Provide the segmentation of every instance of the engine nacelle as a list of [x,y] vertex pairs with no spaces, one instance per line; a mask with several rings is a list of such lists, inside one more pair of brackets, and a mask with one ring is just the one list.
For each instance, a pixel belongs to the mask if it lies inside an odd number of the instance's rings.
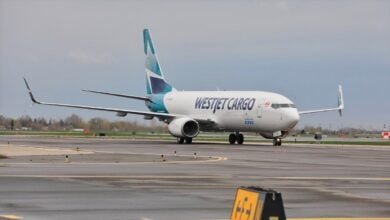
[[119,117],[124,117],[128,114],[125,112],[121,112],[119,111],[115,114]]
[[184,117],[182,118],[177,118],[171,121],[168,126],[168,130],[170,134],[176,137],[183,137],[192,138],[197,136],[200,130],[200,126],[199,126],[198,122],[190,118]]
[[288,135],[288,131],[278,131],[276,132],[264,132],[260,133],[261,136],[267,139],[282,138],[286,137]]

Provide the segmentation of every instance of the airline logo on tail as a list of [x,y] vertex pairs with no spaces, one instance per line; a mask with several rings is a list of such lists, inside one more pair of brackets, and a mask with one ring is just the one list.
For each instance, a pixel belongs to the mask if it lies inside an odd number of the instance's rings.
[[175,89],[172,86],[166,82],[163,76],[160,65],[158,61],[157,55],[156,55],[152,40],[148,29],[144,29],[143,31],[144,45],[144,51],[146,56],[145,69],[146,73],[147,89],[147,93],[148,95],[166,93],[171,91]]

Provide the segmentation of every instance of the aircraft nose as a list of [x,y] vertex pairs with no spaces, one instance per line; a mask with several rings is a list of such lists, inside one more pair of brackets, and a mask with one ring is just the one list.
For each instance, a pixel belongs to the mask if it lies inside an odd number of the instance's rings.
[[295,109],[290,109],[290,111],[288,111],[285,118],[286,118],[286,125],[290,128],[292,128],[299,122],[300,118],[298,111]]

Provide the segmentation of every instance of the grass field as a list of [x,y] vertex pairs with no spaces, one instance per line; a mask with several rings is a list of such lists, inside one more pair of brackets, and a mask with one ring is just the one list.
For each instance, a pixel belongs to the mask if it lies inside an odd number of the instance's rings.
[[[0,135],[22,135],[35,136],[58,137],[58,138],[65,137],[94,138],[108,138],[131,139],[141,139],[164,140],[168,140],[175,141],[176,138],[172,137],[169,133],[131,132],[105,132],[85,134],[81,132],[67,131],[0,131]],[[291,138],[283,140],[283,143],[310,144],[319,144],[342,145],[369,145],[390,146],[390,141],[385,141],[378,139],[373,138],[371,139],[367,139],[351,138],[343,139],[333,138],[329,138],[332,140],[327,140],[325,139],[319,143],[313,139],[312,141],[310,136],[305,136],[301,137],[297,137],[297,142]],[[198,141],[208,141],[227,142],[228,137],[228,133],[202,133],[195,139]],[[271,143],[272,140],[262,138],[261,136],[253,134],[246,134],[245,138],[245,142],[250,143]],[[105,136],[101,136],[102,133]]]

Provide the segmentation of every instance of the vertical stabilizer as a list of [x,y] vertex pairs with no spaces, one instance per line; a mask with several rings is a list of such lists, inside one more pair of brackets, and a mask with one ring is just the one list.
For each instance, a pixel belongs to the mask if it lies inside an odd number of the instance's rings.
[[143,32],[144,46],[144,51],[146,56],[145,69],[146,73],[147,89],[147,93],[148,95],[166,93],[171,91],[175,89],[169,84],[165,81],[159,62],[156,53],[155,48],[152,41],[149,30],[144,28]]

